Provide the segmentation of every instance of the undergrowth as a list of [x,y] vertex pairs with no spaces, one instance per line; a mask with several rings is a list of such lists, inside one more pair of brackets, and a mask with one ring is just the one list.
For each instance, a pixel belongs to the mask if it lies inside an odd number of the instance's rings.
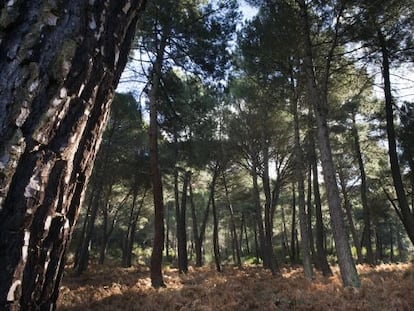
[[151,287],[148,268],[143,266],[137,266],[130,268],[121,268],[109,265],[100,266],[95,265],[81,277],[74,276],[69,270],[63,280],[58,303],[58,310],[68,311],[83,310],[115,311],[120,310],[198,310],[202,311],[229,310],[370,310],[414,310],[414,271],[411,263],[404,264],[385,264],[373,267],[359,265],[358,269],[363,285],[358,289],[342,287],[339,272],[334,268],[334,277],[326,278],[317,272],[313,281],[304,278],[302,269],[283,269],[281,276],[273,276],[261,267],[249,266],[239,269],[232,267],[225,267],[224,272],[218,273],[212,267],[191,268],[187,275],[179,275],[176,269],[167,268],[164,272],[167,288],[155,289]]

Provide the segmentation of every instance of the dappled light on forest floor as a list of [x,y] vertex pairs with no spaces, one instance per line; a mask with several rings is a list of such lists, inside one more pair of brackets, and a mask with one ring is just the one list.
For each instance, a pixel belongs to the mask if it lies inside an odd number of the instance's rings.
[[166,288],[156,289],[151,288],[148,268],[141,266],[130,268],[121,268],[109,265],[92,267],[90,271],[79,277],[73,276],[69,268],[63,282],[58,303],[58,310],[70,311],[81,310],[97,310],[101,311],[120,310],[259,310],[414,310],[414,270],[412,264],[385,264],[374,267],[358,266],[362,282],[361,289],[342,288],[338,269],[334,268],[334,277],[324,278],[320,273],[316,273],[315,279],[311,281],[304,278],[301,268],[282,270],[282,275],[274,277],[267,271],[260,267],[245,267],[241,269],[226,267],[223,273],[218,273],[212,268],[190,268],[188,275],[179,275],[177,269],[165,269]]

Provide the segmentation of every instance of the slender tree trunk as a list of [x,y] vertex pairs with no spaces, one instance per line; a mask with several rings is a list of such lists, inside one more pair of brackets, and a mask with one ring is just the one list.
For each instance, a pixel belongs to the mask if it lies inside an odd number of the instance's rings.
[[372,246],[371,212],[368,203],[368,189],[364,164],[359,140],[359,136],[356,124],[355,113],[352,117],[353,124],[352,131],[354,139],[356,158],[357,156],[360,173],[361,179],[361,198],[363,209],[364,231],[364,235],[363,239],[366,250],[366,263],[373,265],[374,263],[374,258]]
[[399,259],[400,262],[404,262],[405,260],[404,252],[405,252],[401,235],[400,230],[397,229],[397,243]]
[[284,208],[282,205],[281,209],[282,227],[282,248],[284,251],[284,256],[283,256],[285,263],[287,263],[287,259],[286,257],[289,253],[289,246],[287,230],[285,217]]
[[194,200],[193,193],[193,189],[191,180],[190,179],[189,186],[189,192],[191,208],[191,212],[193,225],[193,236],[194,244],[196,259],[196,266],[200,267],[202,264],[202,255],[200,242],[199,238],[198,225],[196,210]]
[[343,196],[344,200],[344,205],[348,221],[352,239],[357,253],[358,263],[362,263],[363,262],[363,258],[360,239],[358,237],[354,223],[352,215],[351,204],[348,197],[348,192],[347,190],[345,178],[343,173],[342,168],[340,168],[338,173]]
[[378,37],[381,49],[382,57],[382,71],[384,83],[385,106],[387,135],[388,139],[388,151],[391,169],[391,173],[396,193],[400,211],[401,219],[406,230],[409,238],[414,245],[414,215],[411,210],[408,201],[404,188],[400,168],[397,151],[396,137],[394,125],[393,100],[391,91],[390,72],[389,53],[387,47],[387,43],[380,29],[378,29]]
[[102,264],[101,265],[104,263],[106,254],[106,250],[109,238],[108,233],[108,213],[107,211],[103,211],[102,227],[102,236],[101,243],[100,247],[99,252],[98,264]]
[[77,266],[76,264],[75,270],[77,275],[81,275],[81,274],[88,269],[90,251],[95,224],[99,208],[101,192],[101,189],[99,189],[97,195],[94,200],[93,205],[92,203],[91,213],[88,220],[85,237],[82,241],[82,245],[80,251]]
[[163,34],[161,38],[152,72],[151,83],[151,89],[149,95],[150,120],[149,133],[150,157],[150,162],[151,178],[153,191],[154,213],[154,229],[153,246],[150,265],[151,283],[154,288],[165,287],[162,272],[162,257],[164,242],[164,213],[163,190],[162,179],[159,162],[158,141],[158,120],[159,90],[164,54],[167,42],[167,35]]
[[215,185],[216,184],[212,183],[211,188],[211,196],[212,200],[211,200],[213,219],[213,242],[214,256],[216,268],[217,271],[220,272],[222,271],[221,266],[220,252],[219,243],[219,228],[218,215],[216,206],[215,201]]
[[132,261],[131,254],[132,248],[130,247],[130,243],[132,239],[133,238],[131,237],[135,235],[135,230],[133,230],[133,222],[136,204],[137,200],[138,192],[138,188],[135,182],[134,182],[133,186],[132,203],[130,210],[128,221],[128,225],[123,249],[122,260],[122,265],[127,268],[131,266]]
[[133,198],[133,203],[131,209],[130,222],[127,235],[125,253],[125,258],[123,261],[123,267],[131,267],[132,263],[132,254],[134,246],[135,239],[136,227],[144,202],[148,189],[145,189],[143,194],[137,211],[135,213],[136,199],[137,201],[138,191],[134,189]]
[[177,222],[177,228],[178,250],[178,265],[179,273],[188,273],[188,263],[187,244],[186,221],[187,192],[189,180],[190,172],[186,172],[184,175],[183,187],[181,201],[181,205],[178,210],[177,217],[178,215]]
[[225,194],[229,211],[230,217],[230,223],[233,241],[235,253],[235,262],[240,269],[242,265],[241,261],[240,250],[240,248],[235,224],[234,213],[232,203],[230,197],[224,171],[223,170],[222,176],[225,190]]
[[327,260],[327,256],[325,238],[325,234],[322,211],[322,206],[319,186],[318,169],[317,165],[316,148],[314,140],[313,128],[309,125],[309,141],[310,149],[309,147],[310,160],[312,167],[313,187],[314,199],[315,203],[316,233],[316,249],[318,261],[320,265],[322,272],[324,276],[332,276],[333,274]]
[[107,118],[113,93],[125,65],[143,1],[139,0],[108,0],[104,6],[81,0],[58,2],[26,1],[3,2],[0,6],[0,16],[8,16],[1,24],[0,57],[0,158],[2,162],[0,166],[0,253],[0,309],[5,310],[54,310],[65,263],[66,252],[79,211]]
[[[331,57],[327,57],[326,72],[326,79],[322,87],[323,92],[319,89],[314,69],[310,28],[308,17],[308,9],[306,1],[300,0],[300,6],[305,48],[304,67],[307,78],[308,86],[308,91],[315,115],[318,132],[318,140],[324,177],[332,228],[342,280],[345,286],[360,287],[360,281],[352,256],[341,208],[341,202],[337,184],[335,171],[329,137],[329,128],[327,120],[328,111],[327,98],[327,87]],[[335,39],[332,44],[332,53],[335,46]]]
[[389,224],[390,243],[390,261],[391,263],[395,261],[394,248],[394,234],[392,224]]
[[273,244],[273,222],[271,208],[272,210],[272,197],[270,188],[269,169],[269,148],[265,141],[265,134],[262,134],[262,139],[264,146],[262,151],[263,155],[263,175],[262,179],[263,183],[263,188],[265,195],[265,231],[265,242],[264,253],[266,253],[265,257],[267,258],[268,262],[268,266],[273,275],[280,273],[279,268],[276,259],[274,255]]
[[292,212],[291,231],[291,249],[290,254],[291,262],[292,264],[296,263],[297,258],[296,257],[296,242],[295,244],[296,238],[295,236],[296,232],[296,193],[295,186],[296,185],[292,184]]
[[81,255],[83,243],[86,237],[87,227],[88,222],[89,222],[91,210],[95,199],[95,188],[93,188],[92,192],[91,192],[86,212],[81,231],[79,235],[75,254],[74,265],[75,271],[77,268]]
[[166,206],[166,237],[165,241],[166,257],[169,258],[170,258],[170,252],[169,254],[170,244],[170,231],[171,213],[171,206],[172,205],[168,204]]
[[256,264],[259,264],[260,260],[260,253],[258,237],[257,228],[257,222],[255,222],[254,231],[254,236],[255,250]]
[[258,239],[258,246],[257,250],[259,250],[259,255],[263,260],[263,265],[265,268],[269,268],[269,260],[266,256],[264,249],[265,245],[265,236],[263,222],[259,188],[258,184],[257,165],[258,164],[254,163],[252,169],[251,167],[251,172],[253,184],[253,198],[255,206],[255,215],[257,227]]
[[210,193],[208,202],[205,211],[202,224],[200,228],[200,232],[198,238],[197,236],[198,241],[197,246],[198,244],[198,248],[196,248],[196,266],[201,267],[203,263],[203,252],[202,254],[203,247],[203,243],[205,235],[205,232],[207,224],[210,209],[210,205],[212,202],[214,194],[215,185],[218,173],[218,165],[216,165],[213,170],[213,174],[212,179],[210,186]]
[[311,229],[308,225],[308,218],[306,213],[305,198],[305,186],[304,177],[305,169],[304,165],[305,161],[302,148],[300,144],[299,118],[298,113],[298,104],[297,100],[293,100],[293,107],[294,125],[295,147],[295,174],[296,180],[298,184],[299,216],[301,239],[302,260],[304,271],[305,278],[312,279],[313,275],[310,248],[310,242],[309,233]]
[[246,247],[246,254],[250,255],[250,249],[248,237],[247,230],[247,226],[246,222],[245,213],[242,213],[242,221],[240,235],[241,235],[240,242],[241,240],[240,245],[242,245],[243,237],[244,236],[245,243]]
[[313,220],[313,212],[312,191],[312,166],[310,162],[308,160],[308,166],[307,187],[307,197],[306,201],[307,207],[307,219],[309,231],[310,249],[312,257],[312,260],[317,268],[320,269],[320,264],[317,257],[315,247],[315,243],[313,233],[312,218]]

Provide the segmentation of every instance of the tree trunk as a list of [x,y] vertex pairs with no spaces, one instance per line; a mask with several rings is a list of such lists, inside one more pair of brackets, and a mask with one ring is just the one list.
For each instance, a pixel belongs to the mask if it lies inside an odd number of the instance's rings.
[[221,266],[220,252],[219,245],[219,228],[218,215],[215,202],[215,185],[216,184],[212,183],[211,188],[211,202],[212,206],[213,222],[213,242],[214,256],[216,268],[217,271],[220,272],[222,271]]
[[358,263],[362,263],[363,262],[363,258],[360,239],[358,237],[354,223],[352,215],[351,204],[348,197],[348,191],[346,188],[346,183],[342,168],[340,168],[338,173],[343,197],[344,201],[344,206],[346,214],[348,221],[349,227],[354,245],[356,249]]
[[311,253],[313,263],[314,262],[315,266],[317,269],[321,269],[321,264],[318,259],[316,254],[314,237],[313,234],[313,228],[312,224],[313,214],[312,190],[312,166],[308,159],[308,166],[307,187],[307,197],[306,201],[307,209],[307,223],[309,230],[310,251]]
[[167,36],[163,33],[158,49],[155,62],[153,66],[151,80],[151,89],[149,93],[149,106],[150,117],[149,134],[150,156],[150,166],[152,187],[153,191],[154,213],[154,229],[153,246],[150,263],[150,267],[151,283],[154,288],[165,287],[162,272],[162,257],[164,242],[164,211],[163,190],[162,179],[159,162],[158,141],[158,120],[159,89],[165,49],[167,42]]
[[92,238],[95,226],[95,222],[97,217],[97,215],[99,208],[101,193],[102,195],[101,189],[99,189],[96,195],[92,204],[91,212],[87,223],[86,232],[81,244],[79,255],[76,266],[75,267],[75,271],[77,275],[81,275],[85,271],[87,270],[89,262],[89,255],[91,246]]
[[282,227],[282,247],[284,254],[283,258],[285,263],[287,263],[287,255],[289,255],[289,250],[288,235],[286,225],[285,215],[284,211],[284,207],[282,205],[281,209]]
[[269,267],[269,261],[264,251],[265,243],[265,236],[263,222],[259,188],[258,184],[257,165],[258,164],[254,163],[252,169],[251,167],[251,172],[253,184],[253,198],[255,206],[255,216],[257,228],[258,240],[256,251],[258,251],[259,256],[262,258],[264,267],[267,268]]
[[170,247],[170,232],[171,206],[170,204],[167,204],[166,209],[166,235],[165,242],[166,256],[169,260],[170,259],[170,255],[169,251]]
[[212,179],[210,186],[210,193],[209,198],[206,209],[205,210],[202,224],[200,228],[200,232],[198,238],[197,236],[198,241],[196,249],[196,266],[201,267],[203,263],[203,253],[202,255],[204,236],[205,238],[205,232],[207,224],[210,208],[210,203],[211,205],[213,199],[216,180],[217,180],[218,170],[218,165],[216,165],[213,170],[213,174]]
[[0,263],[0,307],[4,310],[54,310],[65,263],[65,254],[76,220],[107,118],[114,89],[125,66],[138,19],[144,1],[138,0],[107,1],[105,5],[79,0],[55,3],[34,0],[29,2],[11,2],[0,5],[0,15],[4,17],[0,29],[0,70],[2,77],[0,84],[0,176]]
[[[335,171],[329,137],[329,127],[327,121],[328,110],[327,95],[327,87],[331,57],[327,57],[325,80],[322,86],[322,93],[318,86],[314,70],[313,55],[307,4],[305,1],[301,0],[300,5],[305,48],[304,67],[308,84],[308,91],[315,115],[318,132],[318,140],[324,177],[332,228],[342,280],[345,286],[360,287],[360,281],[352,256],[341,208],[340,197],[336,180]],[[331,53],[335,45],[335,40],[333,40]]]
[[200,242],[199,238],[198,225],[196,210],[193,195],[193,189],[191,180],[190,179],[189,188],[189,192],[191,208],[191,212],[193,225],[193,236],[194,244],[196,259],[196,266],[201,267],[202,263],[202,255]]
[[178,251],[178,265],[179,273],[188,273],[188,264],[187,243],[186,224],[186,220],[187,190],[190,176],[190,172],[186,172],[184,175],[181,206],[178,207],[177,216],[177,229]]
[[296,238],[295,239],[296,229],[296,193],[294,184],[292,184],[292,212],[291,231],[291,247],[290,254],[291,262],[292,264],[296,263],[296,242],[295,244]]
[[127,268],[131,266],[132,262],[131,254],[133,246],[133,237],[135,234],[134,221],[134,217],[137,200],[138,192],[138,188],[135,182],[134,182],[133,186],[132,203],[129,216],[128,223],[127,232],[125,238],[125,242],[123,251],[122,262],[123,267]]
[[229,211],[230,217],[230,222],[232,237],[233,248],[235,251],[235,262],[240,269],[242,265],[241,261],[240,250],[240,248],[235,224],[234,213],[233,208],[230,197],[226,180],[224,171],[222,175],[225,190],[225,194]]
[[268,267],[271,271],[273,275],[280,273],[279,269],[278,264],[274,255],[273,244],[273,229],[272,206],[272,197],[270,188],[269,167],[269,148],[266,142],[265,135],[266,134],[262,134],[262,141],[264,145],[262,150],[263,156],[263,175],[262,179],[263,183],[263,188],[265,195],[264,222],[265,220],[265,240],[264,249],[265,257],[268,261]]
[[316,233],[316,249],[318,261],[320,265],[322,272],[324,276],[332,276],[333,274],[327,260],[327,256],[325,238],[325,234],[322,211],[322,206],[319,185],[318,170],[316,152],[316,148],[314,138],[314,129],[309,125],[309,147],[310,160],[312,167],[313,187],[314,199],[315,203]]
[[362,241],[364,241],[364,245],[366,249],[366,257],[365,262],[371,265],[375,264],[374,263],[374,258],[372,246],[371,212],[368,203],[368,189],[364,164],[359,140],[359,136],[356,124],[355,113],[352,117],[353,124],[352,128],[352,132],[354,140],[356,157],[357,157],[359,167],[361,179],[361,189],[360,187],[361,194],[361,198],[363,209],[364,230],[363,231],[364,233]]
[[138,191],[134,189],[133,198],[133,202],[132,204],[130,216],[125,248],[123,259],[123,267],[131,267],[132,263],[132,255],[135,239],[136,227],[144,202],[147,193],[147,189],[146,187],[143,194],[137,211],[135,212],[136,201],[137,199]]
[[305,172],[303,151],[300,142],[299,120],[298,111],[298,104],[297,100],[293,100],[292,105],[293,103],[294,128],[295,146],[295,174],[296,180],[298,184],[299,216],[301,239],[302,263],[303,263],[304,273],[305,277],[312,280],[313,274],[310,249],[310,245],[309,232],[311,228],[308,227],[308,218],[306,213],[305,200],[305,184],[303,175]]
[[83,222],[81,231],[77,240],[77,245],[75,253],[74,264],[75,271],[78,265],[82,250],[83,242],[84,241],[86,237],[87,227],[88,222],[89,222],[91,210],[95,199],[95,188],[93,184],[92,186],[93,188],[90,194],[86,212],[85,213],[85,217]]
[[391,169],[391,173],[393,180],[394,186],[397,196],[400,212],[402,222],[410,240],[414,245],[414,215],[411,210],[408,201],[404,188],[399,163],[397,151],[396,136],[394,125],[393,100],[391,90],[390,72],[389,53],[387,47],[387,43],[380,29],[378,29],[378,37],[381,49],[382,57],[382,73],[384,81],[385,108],[386,116],[386,123],[388,142],[388,151]]

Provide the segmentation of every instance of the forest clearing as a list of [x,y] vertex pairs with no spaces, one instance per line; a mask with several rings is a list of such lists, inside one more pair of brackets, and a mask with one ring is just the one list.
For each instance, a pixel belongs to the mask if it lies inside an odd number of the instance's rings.
[[152,289],[148,266],[134,266],[130,268],[122,268],[109,265],[96,265],[80,277],[72,275],[69,267],[67,274],[64,278],[58,303],[58,311],[112,311],[121,310],[125,311],[140,310],[144,311],[173,310],[225,311],[262,310],[336,310],[359,311],[368,310],[373,311],[414,310],[414,269],[411,263],[399,264],[384,264],[373,267],[362,265],[357,266],[362,285],[359,289],[342,286],[338,269],[333,267],[334,276],[327,278],[316,272],[313,282],[304,277],[302,268],[290,268],[282,269],[282,275],[273,277],[269,271],[257,266],[246,266],[241,269],[231,266],[225,267],[223,272],[219,273],[213,267],[191,268],[187,274],[178,274],[177,269],[165,269],[165,277],[166,288]]

